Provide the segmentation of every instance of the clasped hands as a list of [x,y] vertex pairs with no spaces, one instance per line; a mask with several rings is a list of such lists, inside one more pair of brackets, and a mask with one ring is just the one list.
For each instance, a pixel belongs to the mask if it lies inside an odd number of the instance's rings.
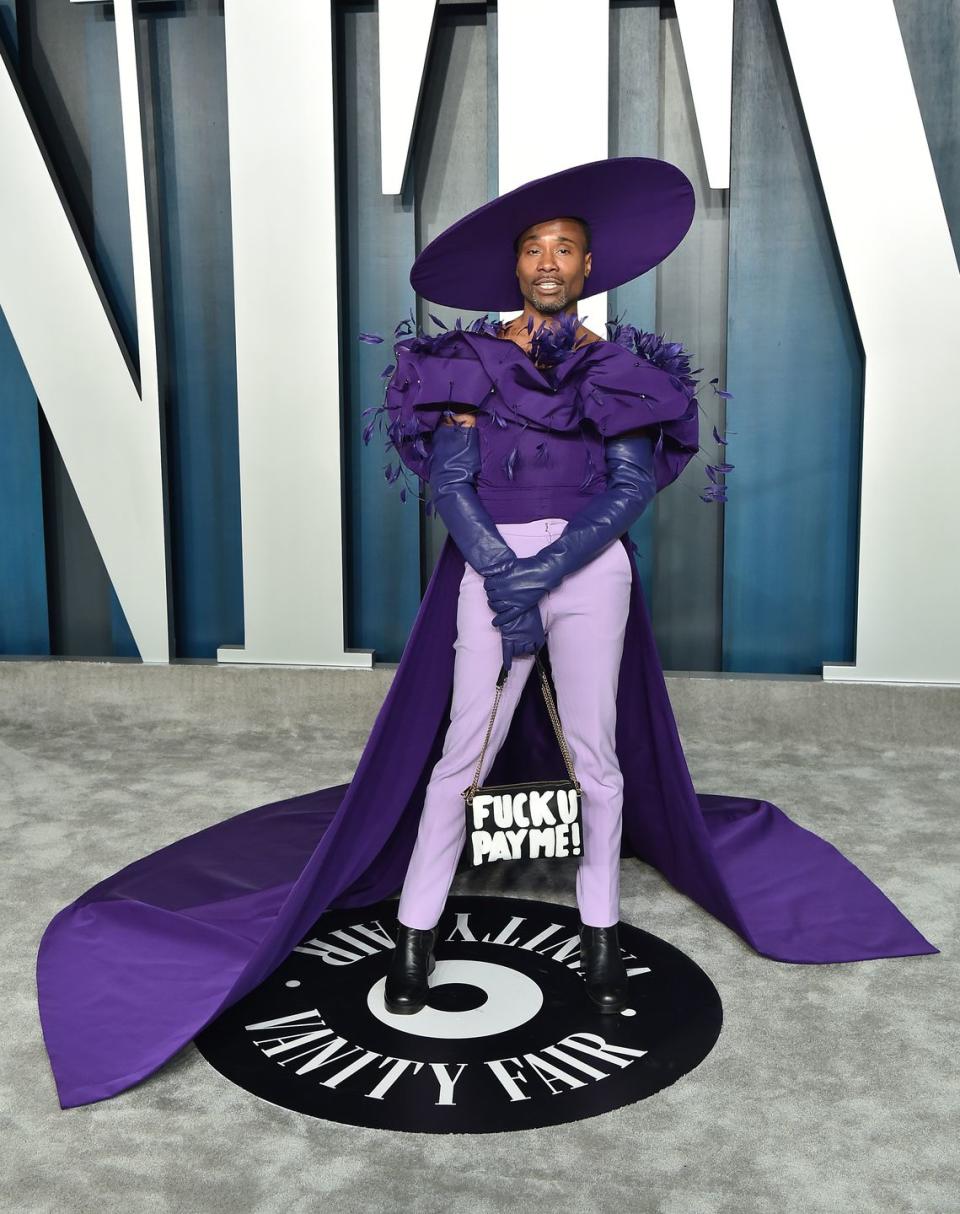
[[509,670],[513,656],[535,653],[545,642],[538,601],[569,573],[583,566],[605,544],[623,534],[640,515],[656,491],[651,437],[643,431],[606,439],[607,487],[582,507],[557,539],[530,557],[516,557],[479,499],[475,483],[482,464],[476,426],[439,425],[434,433],[430,480],[435,495],[436,509],[467,562],[483,577],[487,601],[494,614],[492,624],[500,630],[505,670]]
[[496,563],[488,574],[483,578],[488,604],[495,613],[492,623],[500,631],[504,667],[509,673],[513,657],[535,655],[546,641],[538,604],[539,600],[548,588],[545,577],[544,560],[537,561],[537,557],[518,558],[510,549],[506,559]]
[[544,594],[556,584],[552,571],[545,560],[535,554],[528,557],[516,557],[504,567],[484,577],[484,586],[489,607],[495,612],[493,623],[498,629],[511,624],[536,607]]

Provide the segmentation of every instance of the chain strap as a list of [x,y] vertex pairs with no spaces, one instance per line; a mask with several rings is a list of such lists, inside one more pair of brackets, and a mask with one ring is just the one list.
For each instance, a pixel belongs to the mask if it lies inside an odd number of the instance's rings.
[[545,668],[537,654],[536,659],[541,678],[542,691],[558,743],[560,747],[569,776],[579,794],[580,786],[575,774],[572,760],[552,694]]
[[[581,787],[575,774],[571,757],[554,701],[546,671],[538,651],[535,658],[541,681],[541,688],[551,722],[570,778],[578,794],[581,794]],[[497,682],[494,701],[477,765],[472,782],[461,794],[469,801],[475,795],[479,786],[481,768],[507,673],[506,669],[502,666]]]

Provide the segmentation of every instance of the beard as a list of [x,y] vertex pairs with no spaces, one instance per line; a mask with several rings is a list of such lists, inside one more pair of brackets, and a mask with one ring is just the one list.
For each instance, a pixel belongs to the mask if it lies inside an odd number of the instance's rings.
[[530,302],[542,313],[553,314],[560,312],[568,306],[570,299],[568,289],[564,286],[556,292],[541,295],[535,286],[531,290]]

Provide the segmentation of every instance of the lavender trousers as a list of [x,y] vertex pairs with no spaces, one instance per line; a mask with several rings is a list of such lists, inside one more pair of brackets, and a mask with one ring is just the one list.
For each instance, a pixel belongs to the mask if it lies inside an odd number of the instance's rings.
[[[583,795],[584,853],[577,870],[576,897],[583,924],[605,928],[619,922],[619,875],[623,782],[615,747],[616,699],[632,578],[632,561],[621,540],[617,538],[539,600],[553,678],[558,712]],[[409,928],[433,928],[440,918],[466,838],[465,810],[462,792],[472,780],[492,707],[496,682],[502,663],[501,634],[494,624],[481,576],[466,561],[459,591],[451,715],[442,751],[427,786],[417,839],[406,874],[398,909],[398,920]],[[534,666],[534,655],[514,657],[503,689],[480,774],[481,785],[503,743],[523,688]],[[547,518],[523,523],[496,524],[499,533],[518,556],[531,556],[560,536],[567,519]]]

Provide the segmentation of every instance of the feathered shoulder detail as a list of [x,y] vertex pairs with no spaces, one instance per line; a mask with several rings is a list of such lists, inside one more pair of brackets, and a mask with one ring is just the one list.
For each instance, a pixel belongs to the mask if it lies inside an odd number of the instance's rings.
[[[383,404],[365,409],[362,415],[374,414],[361,432],[364,444],[369,444],[375,425],[386,423],[386,447],[401,458],[384,466],[385,479],[392,484],[408,469],[426,482],[430,453],[429,436],[442,417],[457,412],[457,405],[480,409],[496,426],[507,427],[512,407],[496,395],[502,369],[508,366],[513,376],[528,377],[546,411],[541,419],[548,428],[573,429],[587,417],[603,435],[612,436],[643,424],[640,409],[646,404],[650,424],[660,424],[657,457],[672,465],[668,480],[676,476],[685,461],[703,452],[697,441],[698,380],[682,343],[617,320],[606,324],[606,342],[578,335],[581,322],[576,313],[567,313],[535,327],[533,317],[528,319],[529,350],[503,340],[504,324],[485,315],[465,324],[459,315],[450,327],[434,314],[427,314],[440,331],[428,334],[418,323],[412,311],[394,327],[394,353],[397,360],[380,373],[387,382]],[[703,459],[711,483],[698,494],[704,502],[726,502],[725,476],[734,466],[725,462],[712,464]],[[641,391],[652,375],[631,369],[654,367],[666,377],[655,381],[659,392]],[[684,403],[669,407],[674,421],[664,415],[663,391]],[[381,335],[362,331],[357,338],[366,344],[383,344]],[[734,394],[718,389],[716,376],[710,382],[716,396],[729,399]],[[711,430],[715,443],[727,445],[715,423]],[[665,437],[674,452],[662,452]],[[400,498],[405,501],[407,486],[401,485]],[[576,362],[586,373],[576,376]],[[496,345],[485,338],[501,339]]]

